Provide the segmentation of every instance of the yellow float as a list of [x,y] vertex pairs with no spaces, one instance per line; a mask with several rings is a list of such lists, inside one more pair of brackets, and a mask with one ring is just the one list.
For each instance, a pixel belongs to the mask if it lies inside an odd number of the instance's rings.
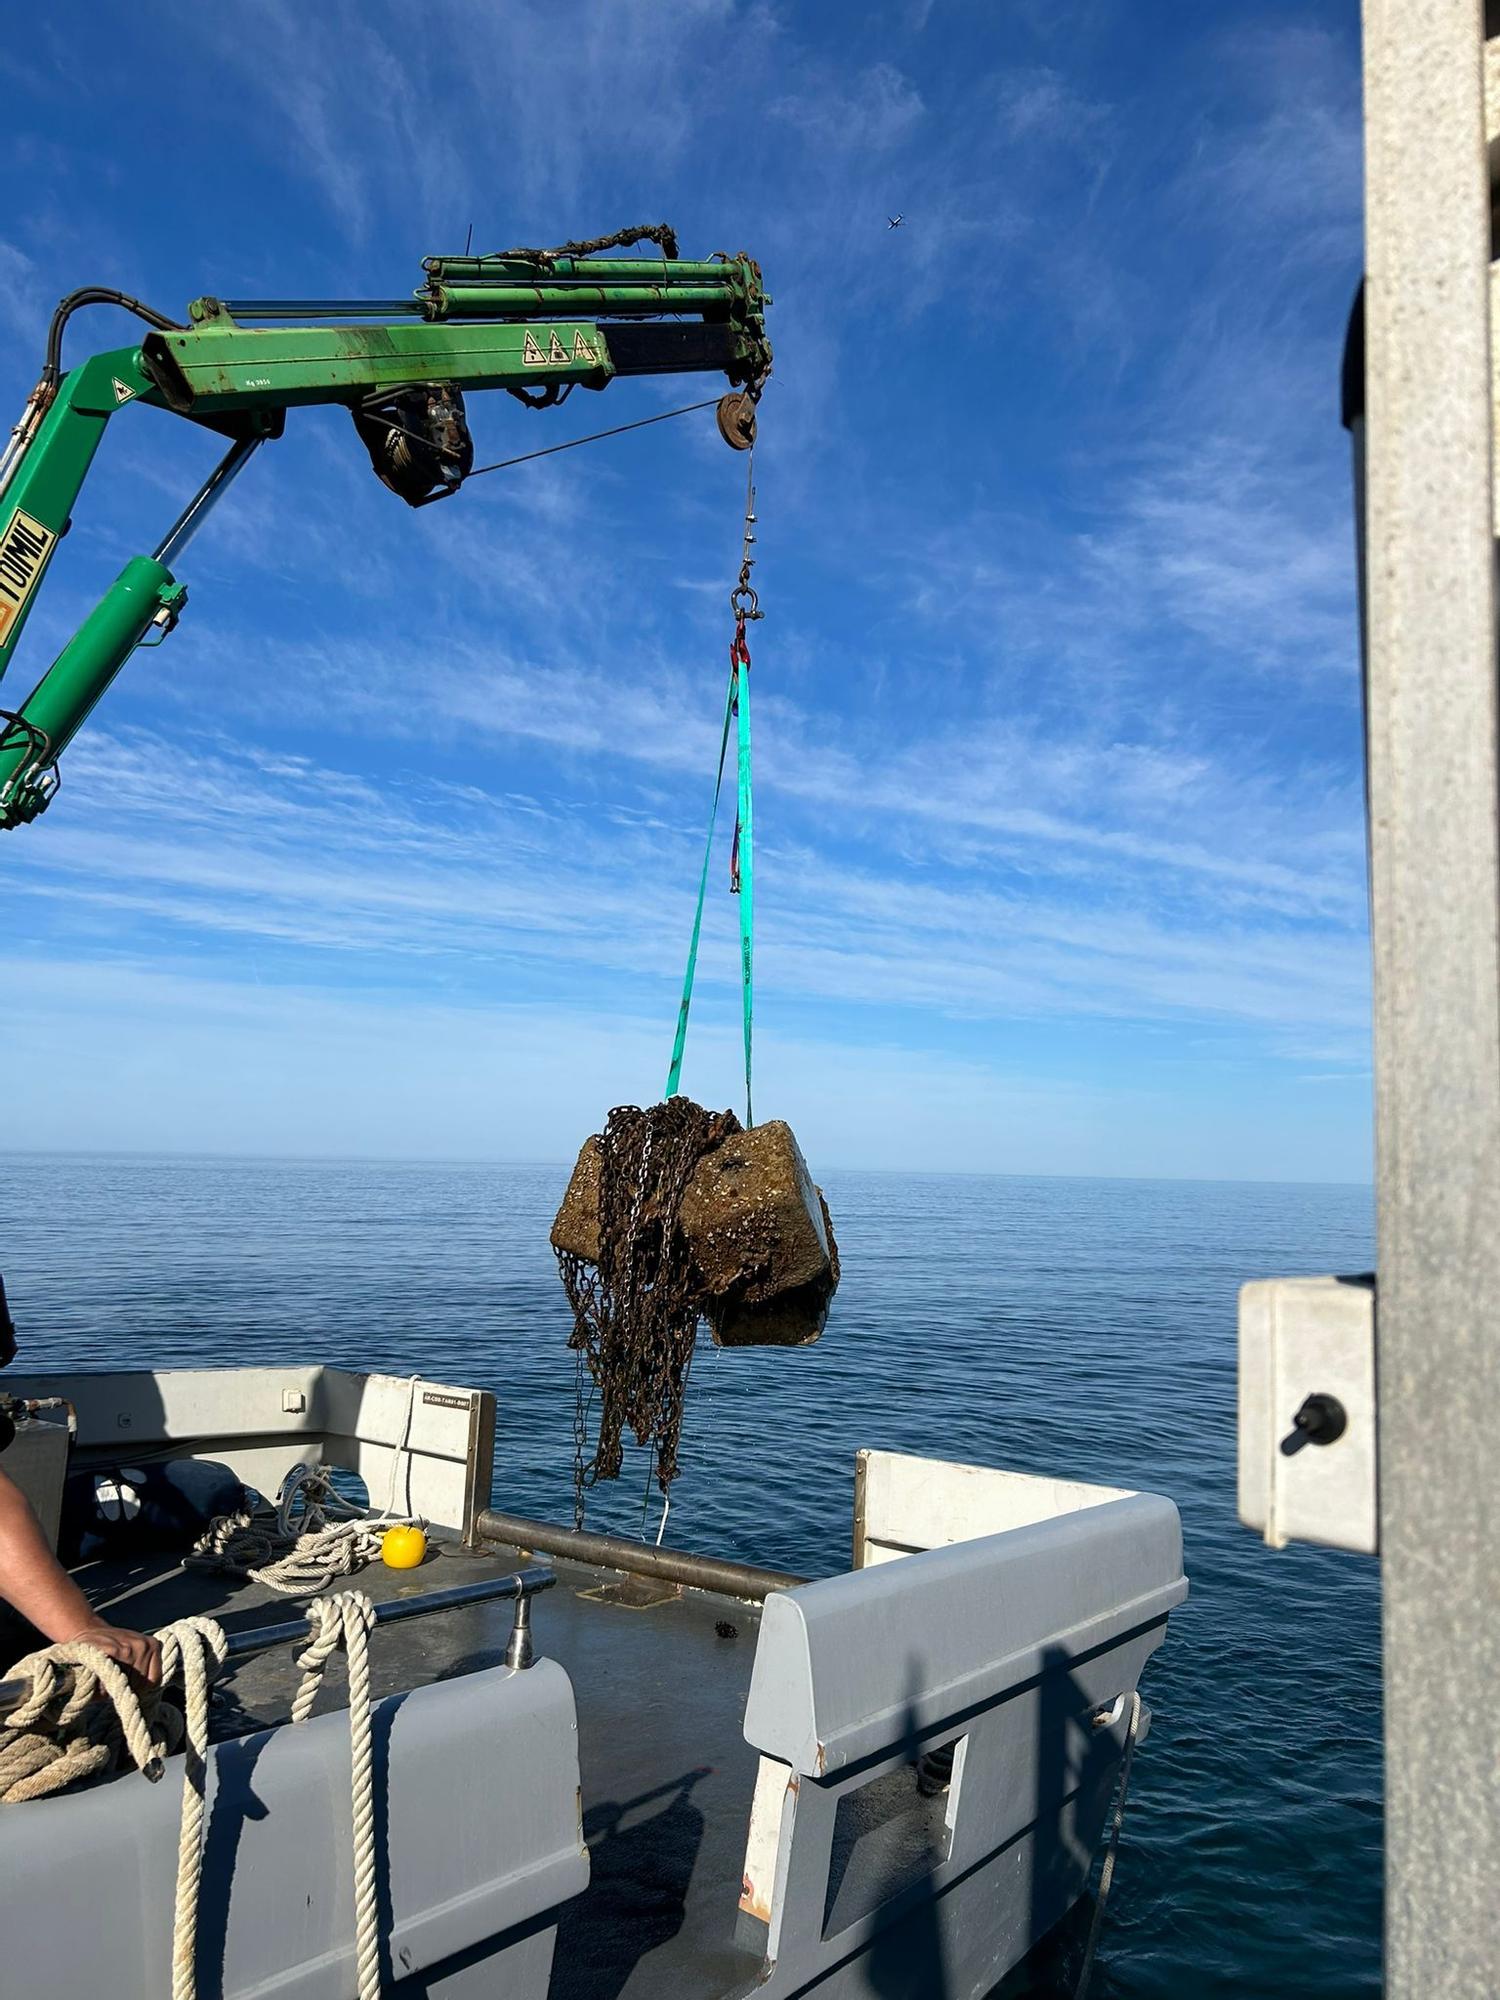
[[399,1524],[388,1529],[382,1538],[381,1547],[382,1560],[386,1566],[399,1570],[415,1568],[421,1564],[425,1556],[427,1546],[425,1532],[419,1526]]

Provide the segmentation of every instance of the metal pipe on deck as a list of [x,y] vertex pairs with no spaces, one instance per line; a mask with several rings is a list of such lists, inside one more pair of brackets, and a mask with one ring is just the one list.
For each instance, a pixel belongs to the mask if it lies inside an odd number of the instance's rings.
[[[531,1664],[529,1600],[557,1584],[556,1572],[545,1566],[531,1566],[515,1572],[422,1593],[408,1598],[393,1598],[374,1604],[374,1623],[380,1627],[486,1602],[515,1601],[517,1622],[507,1652],[507,1664],[518,1669]],[[305,1615],[244,1628],[226,1635],[228,1660],[234,1661],[279,1645],[307,1642],[311,1632]],[[28,1679],[0,1681],[0,1714],[7,1713],[32,1691]]]
[[[531,1597],[556,1585],[556,1573],[547,1567],[533,1567],[511,1574],[453,1586],[407,1598],[394,1598],[374,1604],[375,1625],[383,1626],[485,1602],[516,1600],[518,1605],[528,1605]],[[242,1629],[228,1635],[228,1659],[235,1660],[278,1645],[306,1641],[309,1631],[305,1616]]]
[[476,1534],[482,1539],[598,1567],[642,1575],[743,1600],[761,1601],[772,1591],[799,1587],[811,1579],[718,1558],[661,1548],[614,1535],[586,1532],[487,1509],[480,1513],[475,1524]]

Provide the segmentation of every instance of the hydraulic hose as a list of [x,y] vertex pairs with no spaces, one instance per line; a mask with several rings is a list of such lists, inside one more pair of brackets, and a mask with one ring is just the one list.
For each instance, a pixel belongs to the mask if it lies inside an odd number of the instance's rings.
[[81,307],[97,304],[115,305],[134,314],[159,331],[181,330],[181,323],[167,317],[134,297],[116,289],[107,287],[84,287],[66,295],[59,303],[50,322],[43,376],[44,383],[55,384],[61,374],[61,348],[64,329],[71,315]]

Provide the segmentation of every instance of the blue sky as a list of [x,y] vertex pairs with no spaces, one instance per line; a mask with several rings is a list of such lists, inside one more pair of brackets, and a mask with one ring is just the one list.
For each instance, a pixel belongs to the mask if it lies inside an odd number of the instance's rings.
[[[1359,257],[1359,137],[1354,10],[974,0],[573,0],[427,7],[259,2],[247,10],[142,4],[111,40],[92,9],[67,3],[9,37],[3,68],[14,194],[0,238],[4,393],[17,410],[37,373],[50,304],[77,284],[114,284],[178,313],[194,295],[398,296],[431,252],[569,238],[666,218],[690,256],[746,248],[764,264],[777,357],[757,457],[763,623],[755,631],[759,925],[757,1111],[791,1118],[816,1165],[1353,1179],[1368,1173],[1367,956],[1351,539],[1336,364]],[[295,412],[181,565],[192,601],[169,644],[134,660],[66,759],[63,791],[45,819],[0,841],[8,1125],[13,1146],[560,1159],[614,1102],[656,1096],[666,1065],[715,750],[745,470],[703,415],[515,469],[416,515],[376,484],[344,412]],[[4,691],[14,706],[127,555],[149,549],[216,454],[211,437],[139,408],[116,419]],[[699,379],[632,383],[540,415],[499,396],[470,399],[481,461],[709,394]],[[717,865],[685,1085],[708,1102],[736,1099],[735,911]],[[131,337],[103,310],[74,319],[69,358]]]

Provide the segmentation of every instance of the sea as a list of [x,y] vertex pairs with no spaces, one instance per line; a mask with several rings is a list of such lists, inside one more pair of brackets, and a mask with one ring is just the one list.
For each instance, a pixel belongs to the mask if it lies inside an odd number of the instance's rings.
[[[1236,1288],[1252,1277],[1372,1269],[1373,1199],[1367,1186],[827,1172],[822,1176],[840,1240],[844,1278],[822,1341],[805,1351],[699,1351],[689,1381],[682,1461],[665,1538],[673,1545],[813,1575],[848,1567],[854,1450],[864,1445],[1159,1491],[1181,1508],[1191,1589],[1143,1683],[1155,1723],[1138,1756],[1091,2000],[1352,1999],[1380,1992],[1381,1756],[1378,1567],[1371,1559],[1303,1547],[1272,1553],[1237,1523],[1235,1508]],[[27,1369],[322,1362],[492,1387],[499,1399],[496,1505],[561,1521],[572,1520],[574,1356],[547,1229],[568,1175],[565,1166],[32,1156],[0,1164],[0,1257]],[[661,1519],[643,1456],[631,1454],[619,1484],[591,1496],[588,1525],[654,1537]]]

